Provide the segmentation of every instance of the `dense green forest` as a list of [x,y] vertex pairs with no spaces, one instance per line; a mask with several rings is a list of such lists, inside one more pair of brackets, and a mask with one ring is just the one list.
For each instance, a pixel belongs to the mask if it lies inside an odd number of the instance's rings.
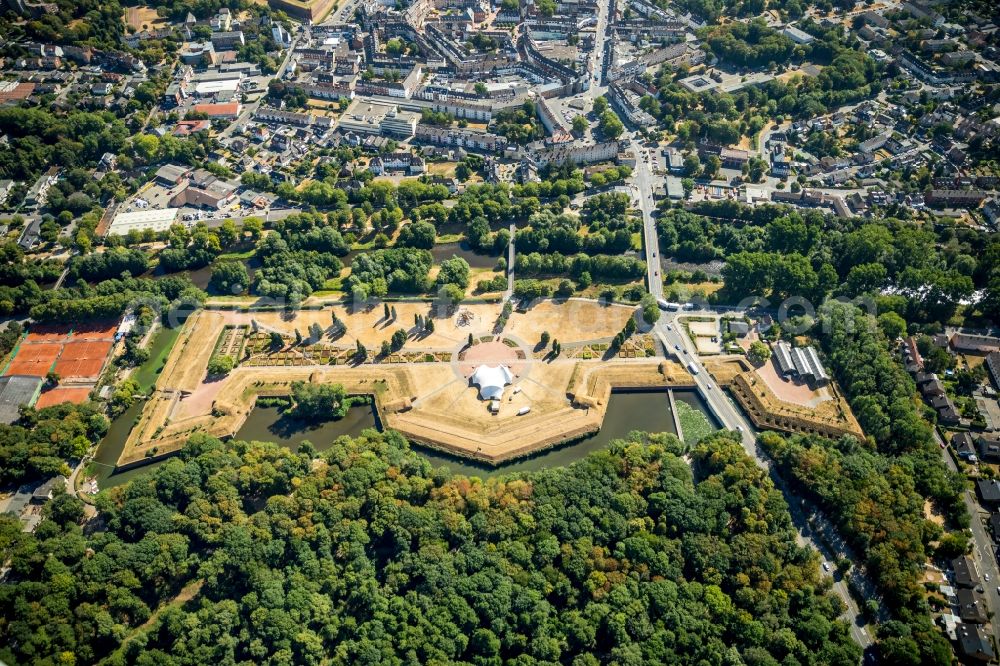
[[65,495],[55,498],[35,534],[23,534],[16,520],[0,516],[0,549],[11,570],[0,592],[0,657],[9,663],[203,664],[682,664],[858,664],[860,652],[840,619],[841,607],[820,576],[816,554],[797,546],[784,500],[731,434],[717,434],[691,451],[692,466],[680,458],[684,446],[671,435],[634,435],[571,466],[483,481],[450,474],[413,454],[400,436],[366,431],[359,439],[342,438],[320,456],[306,443],[295,453],[272,444],[229,442],[196,435],[182,452],[151,475],[99,496],[103,530],[81,530],[82,503]]
[[955,314],[961,302],[971,300],[977,289],[985,289],[979,306],[985,316],[995,316],[1000,286],[994,260],[1000,246],[987,232],[953,224],[920,225],[905,219],[887,217],[875,222],[860,218],[844,219],[815,210],[797,210],[781,205],[748,206],[733,202],[708,202],[696,204],[691,210],[666,209],[657,222],[663,254],[684,261],[701,262],[725,258],[723,276],[726,287],[719,297],[735,302],[749,295],[780,299],[800,295],[818,304],[826,297],[872,295],[880,312],[895,312],[911,323],[945,322]]
[[[938,541],[936,555],[953,557],[965,552],[968,538],[961,530],[942,538],[942,528],[924,517],[925,497],[941,510],[952,527],[967,528],[970,518],[960,496],[964,489],[964,477],[945,468],[929,427],[914,402],[915,386],[893,355],[875,319],[854,306],[829,304],[822,310],[820,325],[828,360],[870,441],[860,443],[849,437],[836,442],[815,436],[783,437],[775,433],[763,433],[760,445],[774,457],[785,476],[815,500],[832,519],[841,534],[857,549],[895,620],[882,626],[881,649],[891,663],[951,664],[949,645],[929,620],[929,608],[921,580],[927,556],[936,553],[928,545]],[[905,656],[919,656],[919,661],[906,661]]]
[[20,419],[11,425],[0,424],[0,484],[17,483],[27,479],[47,478],[68,472],[67,460],[81,458],[87,451],[92,443],[100,440],[108,429],[108,421],[94,404],[88,403],[81,405],[65,403],[40,410],[25,408]]
[[[799,435],[787,438],[769,431],[761,436],[761,445],[777,462],[783,474],[820,504],[834,521],[839,532],[864,554],[868,572],[874,577],[895,619],[880,626],[880,650],[888,664],[951,664],[951,649],[941,632],[930,622],[929,609],[920,580],[927,554],[924,544],[941,537],[941,528],[923,517],[923,499],[915,488],[912,465],[908,461],[877,454],[849,437],[834,442],[817,436]],[[964,540],[957,544],[948,539],[943,554],[953,556],[964,553]]]

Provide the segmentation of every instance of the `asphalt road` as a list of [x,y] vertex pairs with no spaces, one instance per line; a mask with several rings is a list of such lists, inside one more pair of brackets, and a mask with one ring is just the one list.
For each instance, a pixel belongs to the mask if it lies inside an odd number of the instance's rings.
[[[1000,607],[1000,573],[992,540],[984,524],[984,520],[988,519],[988,512],[982,508],[970,489],[962,493],[970,518],[970,525],[974,546],[972,556],[980,574],[989,611],[997,612]],[[942,447],[941,454],[946,466],[953,471],[959,471],[947,448]],[[940,447],[943,443],[940,434],[934,429],[934,438]],[[988,583],[985,579],[986,575],[991,579]]]
[[642,147],[637,139],[633,136],[630,143],[631,147],[637,158],[637,166],[633,173],[633,184],[638,190],[638,199],[643,218],[643,240],[647,264],[647,283],[649,292],[657,299],[663,298],[662,276],[660,274],[660,262],[656,224],[652,216],[655,205],[653,198],[654,177],[642,151]]
[[[258,108],[267,96],[266,91],[255,101],[243,106],[243,110],[236,119],[227,126],[223,131],[219,133],[219,139],[223,139],[229,137],[238,129],[242,129]],[[292,39],[291,46],[287,49],[284,57],[276,73],[273,78],[281,80],[287,69],[299,38],[295,35]]]
[[[698,362],[696,350],[681,326],[677,326],[677,318],[685,313],[666,312],[655,325],[655,332],[670,354],[676,355],[685,365],[693,361],[700,371],[693,375],[696,388],[724,428],[739,431],[745,451],[763,469],[769,474],[778,489],[784,494],[797,534],[796,539],[799,544],[815,549],[830,566],[834,579],[833,590],[841,599],[846,607],[843,617],[849,624],[851,634],[855,641],[864,648],[868,648],[873,642],[860,611],[849,591],[845,579],[835,572],[836,560],[843,556],[853,559],[845,544],[841,544],[841,552],[833,552],[823,543],[817,540],[807,518],[802,509],[803,501],[791,491],[774,469],[771,461],[758,446],[750,423],[727,395],[717,387]],[[826,533],[835,533],[824,518],[813,515]]]
[[[840,557],[848,557],[853,563],[857,561],[836,534],[826,519],[814,514],[814,520],[824,533],[837,539],[838,552],[833,552],[814,537],[812,529],[802,510],[803,501],[790,491],[773,467],[770,460],[758,446],[750,423],[725,393],[716,386],[697,360],[697,352],[682,327],[677,326],[677,318],[681,313],[665,312],[653,329],[670,355],[675,355],[686,365],[691,361],[697,365],[699,372],[693,375],[696,388],[724,428],[740,432],[744,449],[769,475],[784,495],[797,533],[797,541],[818,551],[826,562],[830,563],[831,573],[835,574],[835,563]],[[654,177],[638,140],[633,133],[630,142],[637,159],[637,166],[633,173],[633,185],[636,189],[643,218],[643,239],[647,264],[647,282],[649,292],[657,299],[663,299],[663,291],[657,231],[652,212],[655,208],[653,197]],[[841,598],[846,608],[843,618],[849,622],[851,635],[858,644],[867,649],[873,642],[864,620],[842,576],[836,573],[832,590]],[[874,589],[862,575],[854,573],[860,589],[874,595]]]

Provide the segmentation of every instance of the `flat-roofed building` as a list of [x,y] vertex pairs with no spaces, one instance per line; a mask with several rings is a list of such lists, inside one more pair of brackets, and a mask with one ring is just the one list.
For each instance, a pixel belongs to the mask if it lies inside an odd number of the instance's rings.
[[190,167],[172,164],[165,164],[156,171],[155,176],[156,180],[165,185],[173,186],[179,183],[191,173]]
[[815,40],[813,36],[794,26],[788,26],[782,30],[782,34],[798,44],[808,44]]
[[19,406],[31,404],[39,392],[42,384],[42,378],[38,377],[19,375],[0,376],[0,423],[9,424],[19,419]]
[[385,115],[380,124],[380,132],[384,135],[408,138],[414,135],[419,118],[418,114],[407,111],[403,111],[393,108],[390,112]]
[[146,209],[138,211],[120,213],[116,215],[109,229],[109,235],[124,235],[133,230],[142,231],[149,229],[156,231],[165,231],[175,222],[179,208],[166,208],[164,209]]
[[351,132],[358,134],[380,134],[382,122],[391,112],[395,112],[396,107],[392,105],[382,104],[360,99],[355,99],[339,119],[337,127],[344,134]]

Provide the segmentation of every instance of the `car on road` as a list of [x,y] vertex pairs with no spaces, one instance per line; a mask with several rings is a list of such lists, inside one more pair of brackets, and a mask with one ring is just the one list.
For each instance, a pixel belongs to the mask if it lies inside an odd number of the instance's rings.
[[823,567],[824,571],[828,572],[830,571],[830,567],[829,563],[825,562],[823,562]]
[[986,582],[990,582],[990,576],[988,573],[984,573],[984,578]]
[[674,344],[675,350],[680,351],[681,349],[679,345],[675,344],[675,346]]

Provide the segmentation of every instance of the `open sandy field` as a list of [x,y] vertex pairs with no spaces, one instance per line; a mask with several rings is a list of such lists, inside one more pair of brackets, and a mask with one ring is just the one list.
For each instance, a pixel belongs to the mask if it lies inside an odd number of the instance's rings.
[[136,31],[141,31],[145,29],[154,30],[168,26],[168,20],[158,16],[156,9],[148,7],[127,7],[125,10],[125,22]]
[[776,361],[773,357],[755,372],[764,381],[777,398],[785,402],[808,407],[817,407],[820,403],[834,399],[828,387],[820,387],[814,390],[804,382],[787,379],[781,376],[776,365]]
[[505,331],[521,339],[526,343],[533,344],[539,340],[542,332],[547,331],[553,339],[559,340],[563,344],[611,338],[622,330],[627,319],[634,314],[635,308],[619,305],[602,306],[592,302],[571,299],[562,303],[543,301],[524,313],[515,311],[511,316]]
[[[288,395],[292,381],[341,383],[349,393],[373,395],[383,424],[423,444],[495,464],[597,431],[602,422],[612,388],[643,388],[691,385],[691,378],[681,365],[655,358],[577,360],[563,357],[548,362],[532,359],[523,348],[505,347],[501,341],[475,345],[470,355],[485,363],[494,357],[509,363],[514,374],[513,384],[507,387],[495,414],[467,379],[471,365],[460,361],[457,354],[447,353],[430,362],[378,360],[360,365],[318,363],[311,360],[299,364],[240,365],[224,378],[206,381],[206,366],[225,325],[248,325],[253,318],[262,329],[272,328],[290,336],[296,328],[305,333],[312,322],[327,326],[332,320],[330,307],[320,310],[291,313],[203,310],[188,318],[151,396],[129,438],[118,464],[129,465],[178,449],[197,431],[223,437],[237,433],[259,396]],[[507,329],[534,341],[543,329],[564,342],[610,337],[621,328],[634,309],[571,301],[565,304],[543,303],[527,313],[513,316]],[[464,305],[460,312],[437,320],[434,334],[406,345],[451,350],[462,348],[469,333],[485,337],[491,329],[499,304]],[[338,316],[347,323],[348,333],[335,341],[352,347],[356,338],[371,346],[387,338],[396,325],[383,322],[383,309],[350,313],[337,305]],[[425,303],[396,303],[398,320],[412,322],[414,313],[428,314],[430,305]],[[287,350],[263,353],[287,359]]]
[[[334,341],[337,345],[354,346],[359,339],[366,347],[376,348],[399,328],[414,334],[414,316],[418,314],[434,321],[434,332],[411,341],[406,347],[414,349],[451,350],[465,342],[470,332],[477,337],[491,334],[502,307],[499,303],[476,303],[462,304],[456,309],[439,307],[429,302],[397,302],[390,305],[396,309],[396,319],[386,321],[381,305],[365,310],[356,310],[340,305],[328,305],[320,309],[299,310],[295,312],[206,310],[197,315],[213,322],[211,327],[199,326],[198,346],[213,345],[224,325],[249,325],[255,320],[262,331],[274,330],[291,339],[297,329],[305,337],[311,324],[319,324],[325,331],[331,328],[333,313],[346,325],[346,333]],[[544,301],[534,306],[527,313],[513,312],[503,332],[528,344],[535,344],[544,330],[563,344],[610,339],[624,327],[625,321],[634,313],[634,308],[621,305],[602,306],[595,302],[570,299],[565,302]]]

